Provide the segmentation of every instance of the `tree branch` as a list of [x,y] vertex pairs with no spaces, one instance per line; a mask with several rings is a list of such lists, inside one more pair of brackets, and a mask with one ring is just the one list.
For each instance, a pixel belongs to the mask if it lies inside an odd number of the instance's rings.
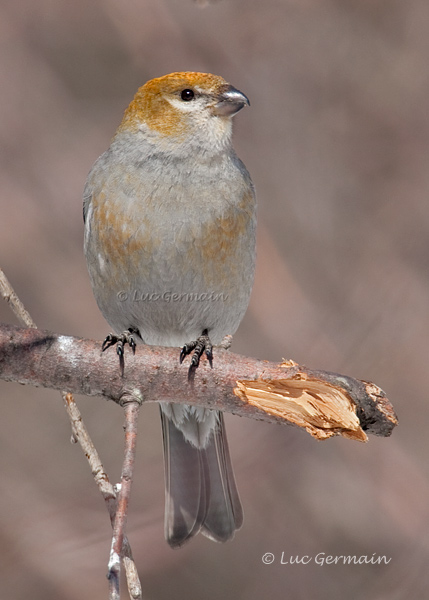
[[202,362],[196,376],[194,388],[188,385],[187,368],[179,364],[178,349],[140,345],[134,356],[128,351],[125,360],[125,375],[121,377],[116,353],[112,351],[101,354],[101,342],[59,335],[45,331],[0,325],[0,378],[7,381],[62,390],[89,396],[104,396],[121,404],[124,395],[130,395],[142,401],[163,401],[202,406],[271,422],[292,424],[305,428],[310,434],[319,439],[339,435],[366,442],[366,433],[388,437],[397,423],[396,415],[384,392],[374,384],[334,373],[309,369],[292,362],[274,363],[241,356],[222,349],[216,349],[214,369],[210,369],[206,361]]

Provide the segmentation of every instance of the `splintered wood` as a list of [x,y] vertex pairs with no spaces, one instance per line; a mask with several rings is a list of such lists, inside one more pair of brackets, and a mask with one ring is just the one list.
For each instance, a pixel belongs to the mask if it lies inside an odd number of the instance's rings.
[[364,442],[368,439],[361,427],[356,412],[356,407],[344,390],[321,380],[308,379],[305,373],[299,373],[289,379],[267,380],[260,379],[252,381],[248,380],[237,381],[237,387],[233,390],[237,397],[263,411],[302,427],[315,438],[321,440],[338,435],[351,439]]

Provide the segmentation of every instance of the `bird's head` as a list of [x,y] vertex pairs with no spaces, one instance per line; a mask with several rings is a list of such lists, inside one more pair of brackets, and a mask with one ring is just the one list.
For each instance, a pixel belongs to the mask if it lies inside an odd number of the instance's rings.
[[203,149],[221,150],[230,144],[231,134],[231,118],[249,102],[248,98],[241,92],[229,84],[221,77],[210,74],[191,72],[179,72],[150,80],[138,90],[133,100],[125,112],[124,117],[118,131],[128,133],[134,133],[167,148],[192,145]]

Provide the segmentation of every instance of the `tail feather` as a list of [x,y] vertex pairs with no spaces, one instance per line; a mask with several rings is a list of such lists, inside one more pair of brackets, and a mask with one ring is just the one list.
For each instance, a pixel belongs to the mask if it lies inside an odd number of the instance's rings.
[[203,463],[204,458],[199,451],[185,441],[182,434],[168,417],[161,411],[161,415],[163,434],[165,470],[165,536],[169,544],[173,547],[179,547],[189,539],[198,533],[207,512],[209,490],[204,476],[205,470]]
[[213,540],[223,542],[232,538],[236,530],[241,527],[243,520],[243,511],[236,486],[230,458],[226,433],[222,413],[218,415],[218,425],[208,446],[205,450],[210,481],[210,500],[207,513],[202,524],[202,533]]
[[[235,482],[231,464],[222,413],[217,414],[216,426],[205,448],[197,448],[187,441],[179,428],[161,411],[164,446],[166,497],[165,516],[165,536],[171,547],[179,547],[200,531],[210,539],[223,542],[232,538],[236,530],[241,526],[243,519],[242,509]],[[190,414],[188,418],[187,428],[194,419],[192,426],[196,428],[205,426]]]

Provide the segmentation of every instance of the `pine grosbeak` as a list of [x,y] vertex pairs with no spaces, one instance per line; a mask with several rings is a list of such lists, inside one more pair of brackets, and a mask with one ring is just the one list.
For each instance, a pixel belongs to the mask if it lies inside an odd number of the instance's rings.
[[[85,253],[94,294],[100,310],[115,332],[106,338],[104,348],[117,342],[117,350],[123,360],[124,342],[135,348],[135,343],[182,347],[180,359],[193,352],[189,376],[192,380],[203,351],[212,363],[212,344],[219,344],[225,336],[235,332],[246,311],[254,278],[256,209],[254,188],[246,168],[236,155],[231,144],[232,116],[248,103],[246,96],[216,75],[182,71],[151,80],[139,89],[128,108],[108,150],[96,161],[88,177],[84,193]],[[214,540],[227,541],[242,524],[243,516],[230,461],[222,413],[214,410],[160,402],[164,444],[166,493],[165,536],[171,547],[179,546],[199,532]]]

